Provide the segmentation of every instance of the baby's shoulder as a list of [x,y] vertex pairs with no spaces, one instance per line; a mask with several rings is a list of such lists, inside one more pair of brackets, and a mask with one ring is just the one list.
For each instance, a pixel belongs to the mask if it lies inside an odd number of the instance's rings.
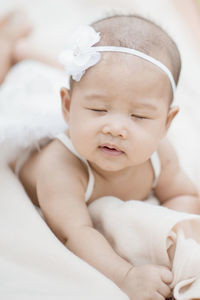
[[38,162],[39,168],[44,170],[45,169],[47,174],[53,172],[59,176],[60,174],[60,176],[64,174],[70,174],[71,177],[72,175],[78,173],[80,177],[81,176],[87,176],[87,168],[82,161],[78,158],[67,148],[57,139],[54,139],[47,145],[41,150],[41,152],[38,157]]
[[169,139],[168,138],[164,138],[160,143],[157,151],[159,156],[160,162],[161,170],[159,178],[159,181],[165,180],[168,177],[175,173],[179,167],[179,162],[178,157],[176,151],[173,146],[173,145]]
[[164,138],[160,143],[157,151],[159,156],[161,165],[161,169],[162,171],[166,169],[173,168],[178,164],[178,157],[175,149],[172,144],[168,138]]

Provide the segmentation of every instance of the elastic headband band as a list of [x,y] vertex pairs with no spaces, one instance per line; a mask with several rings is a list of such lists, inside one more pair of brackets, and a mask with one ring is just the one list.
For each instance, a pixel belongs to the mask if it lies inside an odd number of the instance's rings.
[[158,67],[163,71],[165,72],[169,79],[172,87],[173,93],[174,94],[175,94],[176,88],[176,84],[174,80],[173,76],[171,72],[164,64],[152,57],[140,51],[133,49],[124,47],[110,46],[93,46],[92,48],[97,51],[100,52],[118,52],[130,54],[137,56],[141,58],[150,62]]

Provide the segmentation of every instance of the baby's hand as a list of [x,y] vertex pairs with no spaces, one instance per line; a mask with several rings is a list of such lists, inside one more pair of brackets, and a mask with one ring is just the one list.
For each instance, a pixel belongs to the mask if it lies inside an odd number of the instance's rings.
[[128,273],[124,279],[120,287],[130,298],[130,300],[151,300],[149,299],[156,300],[163,300],[167,298],[171,293],[171,289],[170,291],[169,285],[172,281],[173,277],[171,272],[166,268],[161,266],[155,265],[145,265],[137,267],[133,267]]

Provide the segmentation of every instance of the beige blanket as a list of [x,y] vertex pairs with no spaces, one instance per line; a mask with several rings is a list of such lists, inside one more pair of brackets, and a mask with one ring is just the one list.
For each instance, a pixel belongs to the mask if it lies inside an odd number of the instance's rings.
[[176,212],[163,207],[135,200],[124,202],[117,198],[113,197],[103,197],[92,203],[89,208],[92,216],[95,227],[106,237],[118,254],[124,257],[136,266],[144,264],[156,264],[168,267],[173,271],[174,278],[172,284],[173,292],[175,299],[179,300],[200,299],[200,216]]

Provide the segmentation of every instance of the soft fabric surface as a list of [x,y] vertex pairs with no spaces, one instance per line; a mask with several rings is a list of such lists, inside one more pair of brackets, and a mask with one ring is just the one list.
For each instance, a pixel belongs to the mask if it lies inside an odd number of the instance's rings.
[[175,299],[179,300],[200,299],[200,216],[176,212],[160,206],[142,202],[136,200],[124,202],[117,198],[113,197],[103,197],[92,203],[89,208],[95,227],[106,237],[118,254],[130,261],[133,265],[137,266],[145,264],[155,264],[169,267],[173,272],[174,278],[171,286],[174,290],[174,295]]
[[[0,192],[0,210],[1,214],[0,221],[0,254],[1,277],[0,294],[3,300],[24,300],[31,299],[35,300],[64,299],[76,300],[81,299],[108,299],[123,300],[128,299],[113,283],[65,248],[57,239],[43,220],[27,196],[16,176],[6,167],[0,167],[0,174],[1,187]],[[200,299],[200,277],[199,273],[200,265],[200,217],[196,215],[190,215],[176,212],[154,205],[134,200],[125,203],[115,197],[105,197],[95,201],[89,208],[92,217],[96,228],[102,232],[111,243],[118,253],[136,265],[151,263],[158,264],[172,268],[174,275],[173,285],[174,289],[174,296],[178,300]]]
[[59,93],[60,87],[66,86],[67,80],[65,75],[60,71],[47,65],[37,62],[28,60],[20,63],[14,66],[7,75],[6,79],[0,88],[0,144],[1,162],[7,163],[15,159],[25,150],[32,148],[36,148],[48,139],[65,130],[67,126],[62,117],[61,108],[61,101]]

